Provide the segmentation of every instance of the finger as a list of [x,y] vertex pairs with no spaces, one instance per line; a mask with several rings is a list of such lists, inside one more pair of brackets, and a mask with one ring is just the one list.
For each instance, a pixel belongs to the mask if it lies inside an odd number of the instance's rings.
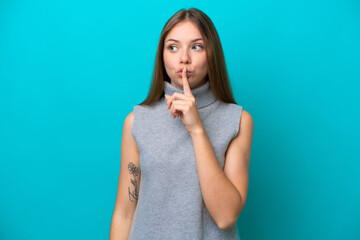
[[186,73],[187,72],[186,67],[186,65],[183,70],[182,76],[183,86],[184,94],[190,96],[192,95],[190,87],[188,81]]
[[173,117],[174,118],[180,116],[178,115],[182,115],[182,113],[183,112],[179,111],[182,105],[183,106],[188,106],[188,107],[190,106],[188,101],[180,100],[175,99],[170,107],[170,112]]
[[172,114],[173,118],[179,117],[181,115],[181,111],[177,111],[179,110],[176,111]]
[[165,97],[167,102],[167,109],[169,109],[170,104],[170,100],[171,96],[166,94],[165,93]]
[[169,96],[165,98],[167,98],[167,109],[169,109],[170,108],[173,101],[176,100],[180,100],[191,101],[191,98],[190,97],[178,92],[176,92],[171,96],[167,95],[165,96]]
[[174,119],[174,116],[178,116],[183,113],[188,111],[190,107],[189,107],[187,103],[179,104],[177,102],[176,100],[176,103],[172,105],[170,112],[172,113]]
[[177,110],[180,107],[185,106],[190,107],[191,105],[192,104],[187,101],[177,100],[176,101],[175,100],[170,108],[170,111],[174,111],[173,112]]

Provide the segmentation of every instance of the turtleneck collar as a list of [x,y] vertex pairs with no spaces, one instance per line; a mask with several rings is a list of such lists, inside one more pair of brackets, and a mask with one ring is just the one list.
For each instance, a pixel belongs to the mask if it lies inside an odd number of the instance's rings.
[[[196,104],[198,109],[205,107],[215,102],[217,100],[216,99],[212,92],[210,88],[209,81],[206,81],[205,84],[193,89],[191,89],[191,91],[195,98]],[[179,92],[184,94],[184,93],[183,89],[178,88],[174,86],[170,83],[164,80],[164,93],[171,96],[174,92]],[[167,100],[164,97],[165,101]]]

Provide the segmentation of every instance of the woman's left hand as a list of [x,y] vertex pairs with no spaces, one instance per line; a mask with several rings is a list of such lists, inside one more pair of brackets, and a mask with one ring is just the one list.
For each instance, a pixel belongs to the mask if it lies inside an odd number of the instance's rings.
[[203,128],[203,126],[199,116],[196,103],[195,98],[192,93],[187,79],[186,72],[186,68],[185,66],[182,73],[182,77],[184,94],[177,92],[170,96],[166,94],[165,95],[167,102],[167,108],[170,109],[170,113],[172,114],[173,118],[180,116],[182,121],[190,134],[198,130]]

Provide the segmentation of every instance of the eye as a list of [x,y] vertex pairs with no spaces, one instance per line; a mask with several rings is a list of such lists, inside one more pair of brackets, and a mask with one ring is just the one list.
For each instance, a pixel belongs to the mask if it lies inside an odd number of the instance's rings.
[[199,50],[203,48],[201,45],[195,45],[193,46],[198,48],[195,50]]
[[171,45],[169,46],[168,47],[168,48],[170,51],[174,51],[176,47],[177,46]]

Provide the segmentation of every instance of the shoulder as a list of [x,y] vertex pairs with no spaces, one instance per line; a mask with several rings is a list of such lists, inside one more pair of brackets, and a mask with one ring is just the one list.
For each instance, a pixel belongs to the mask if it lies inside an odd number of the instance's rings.
[[132,111],[126,116],[125,121],[125,122],[130,123],[132,123],[134,118],[134,111]]
[[163,110],[163,106],[167,104],[165,102],[161,97],[160,99],[155,102],[156,103],[150,104],[142,104],[134,105],[133,108],[134,111],[131,113],[136,117],[136,115],[141,114],[148,114],[155,111]]
[[123,128],[128,130],[132,128],[134,119],[134,111],[133,111],[129,113],[126,117],[124,121],[124,125]]
[[214,112],[216,112],[221,115],[225,116],[229,118],[236,118],[237,120],[237,115],[240,119],[240,115],[243,109],[243,107],[242,106],[235,103],[229,103],[220,101],[216,101],[216,104],[214,104]]
[[241,119],[240,123],[241,122],[246,122],[248,124],[253,124],[253,119],[250,113],[245,110],[242,110]]
[[240,120],[239,125],[240,132],[244,132],[244,131],[252,133],[254,124],[253,119],[250,113],[244,110],[242,110],[241,116]]
[[134,121],[134,111],[131,111],[126,117],[124,121],[123,128],[123,137],[127,139],[126,143],[134,143],[135,146],[137,141],[137,132],[134,128],[134,123],[136,120]]

